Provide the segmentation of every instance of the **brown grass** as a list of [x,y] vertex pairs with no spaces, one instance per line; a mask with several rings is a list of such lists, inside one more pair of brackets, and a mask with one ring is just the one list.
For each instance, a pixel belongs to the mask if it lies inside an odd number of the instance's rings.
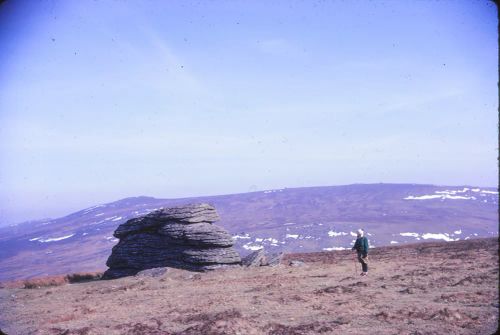
[[22,280],[3,282],[0,283],[0,289],[4,288],[7,289],[19,288],[30,289],[37,289],[47,287],[51,287],[64,285],[70,283],[70,284],[86,282],[100,280],[102,276],[103,272],[84,272],[82,273],[76,273],[65,275],[60,275],[39,277]]
[[0,290],[0,320],[3,330],[10,334],[85,335],[122,335],[131,334],[152,335],[237,334],[253,335],[376,334],[382,335],[403,334],[492,334],[498,327],[498,242],[495,238],[468,242],[428,243],[406,247],[378,248],[372,251],[369,276],[359,277],[359,263],[355,272],[353,253],[343,252],[291,255],[305,262],[300,266],[289,266],[288,262],[276,267],[236,268],[199,274],[196,280],[191,272],[170,268],[162,277],[130,277],[106,281],[93,281],[76,285],[64,285],[33,290],[7,289]]

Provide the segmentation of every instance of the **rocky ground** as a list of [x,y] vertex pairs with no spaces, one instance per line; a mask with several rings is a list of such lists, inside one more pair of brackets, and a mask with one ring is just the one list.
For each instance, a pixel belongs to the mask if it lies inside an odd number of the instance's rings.
[[6,334],[88,334],[345,334],[493,334],[498,327],[499,299],[498,283],[499,275],[498,240],[490,238],[455,242],[424,243],[404,246],[375,248],[370,255],[370,271],[367,277],[359,276],[360,268],[354,261],[352,253],[345,251],[287,255],[279,267],[240,268],[201,273],[170,269],[163,275],[156,277],[141,276],[33,289],[0,289],[0,327]]

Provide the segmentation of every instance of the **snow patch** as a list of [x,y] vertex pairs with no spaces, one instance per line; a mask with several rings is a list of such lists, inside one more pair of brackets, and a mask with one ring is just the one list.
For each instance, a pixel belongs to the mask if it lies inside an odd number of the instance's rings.
[[232,236],[234,240],[235,239],[249,239],[251,238],[249,234],[244,234],[246,235],[236,235]]
[[344,232],[336,232],[332,230],[331,230],[329,231],[328,232],[328,236],[333,237],[340,236],[344,236],[348,234]]
[[243,248],[247,250],[251,250],[254,251],[259,250],[263,248],[263,246],[251,245],[243,245]]
[[405,233],[400,233],[401,236],[414,237],[418,238],[420,236],[418,235],[420,234],[411,232],[407,232]]
[[321,250],[328,251],[344,250],[346,250],[349,248],[340,247],[332,247],[328,248],[324,248]]
[[284,190],[280,189],[276,189],[274,190],[267,190],[262,193],[266,193],[264,194],[270,193],[281,192]]
[[491,191],[485,190],[481,190],[481,193],[488,194],[499,194],[499,192],[497,191]]
[[455,241],[455,239],[451,238],[445,234],[439,233],[426,233],[422,235],[423,240],[424,239],[441,239],[447,241]]
[[[406,200],[420,200],[439,199],[443,200],[447,199],[458,200],[476,200],[476,197],[470,195],[470,192],[479,193],[482,197],[486,194],[498,194],[498,192],[496,191],[482,190],[478,188],[471,189],[467,188],[463,188],[462,190],[451,190],[435,191],[434,194],[428,195],[424,195],[418,196],[410,195],[404,198]],[[462,195],[456,195],[460,193]],[[464,194],[467,193],[468,195]]]
[[400,242],[394,241],[390,241],[390,244],[397,244]]
[[43,239],[39,238],[38,241],[42,243],[53,242],[63,240],[71,237],[75,235],[73,234],[69,234],[71,235],[61,236],[63,237],[58,237]]
[[441,195],[432,195],[414,196],[411,195],[406,197],[405,196],[404,200],[423,200],[434,199],[438,199],[444,197]]
[[462,231],[461,230],[460,230],[453,231],[455,232],[453,233],[458,235],[462,233]]
[[432,195],[414,196],[410,195],[410,196],[404,198],[404,200],[420,200],[439,199],[443,199],[441,200],[448,199],[452,199],[475,200],[476,198],[472,196],[461,196],[455,195],[444,194],[440,195]]
[[290,234],[286,234],[285,238],[290,238],[297,239],[299,236],[300,235]]
[[101,207],[106,207],[106,205],[95,205],[97,206],[93,206],[83,210],[83,214],[85,214],[89,213],[89,212]]

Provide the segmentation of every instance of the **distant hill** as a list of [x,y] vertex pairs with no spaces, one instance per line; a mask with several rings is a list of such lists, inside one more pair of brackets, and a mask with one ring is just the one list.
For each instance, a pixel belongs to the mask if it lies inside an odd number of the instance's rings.
[[366,230],[372,247],[428,240],[460,240],[482,237],[498,236],[498,193],[496,189],[467,186],[444,186],[409,184],[355,184],[352,185],[282,189],[239,194],[175,199],[158,199],[150,197],[136,197],[94,206],[57,219],[33,221],[13,226],[0,228],[0,281],[46,275],[106,269],[105,262],[117,240],[112,235],[117,226],[131,218],[146,214],[160,207],[203,202],[216,206],[221,218],[217,224],[226,228],[235,238],[237,248],[243,255],[263,246],[271,251],[300,252],[339,250],[350,247],[354,239],[353,232],[360,227]]

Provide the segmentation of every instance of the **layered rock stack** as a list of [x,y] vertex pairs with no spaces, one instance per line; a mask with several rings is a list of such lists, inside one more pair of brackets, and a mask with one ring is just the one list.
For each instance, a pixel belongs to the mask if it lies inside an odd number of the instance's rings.
[[111,255],[108,259],[106,265],[110,268],[104,273],[103,279],[112,279],[136,274],[140,271],[147,269],[161,267],[171,267],[197,271],[204,271],[227,266],[238,265],[241,261],[240,257],[233,247],[234,241],[227,231],[220,227],[212,224],[219,219],[215,208],[207,204],[197,204],[179,207],[165,208],[160,209],[143,216],[129,220],[117,228],[113,234],[121,241],[113,248]]

